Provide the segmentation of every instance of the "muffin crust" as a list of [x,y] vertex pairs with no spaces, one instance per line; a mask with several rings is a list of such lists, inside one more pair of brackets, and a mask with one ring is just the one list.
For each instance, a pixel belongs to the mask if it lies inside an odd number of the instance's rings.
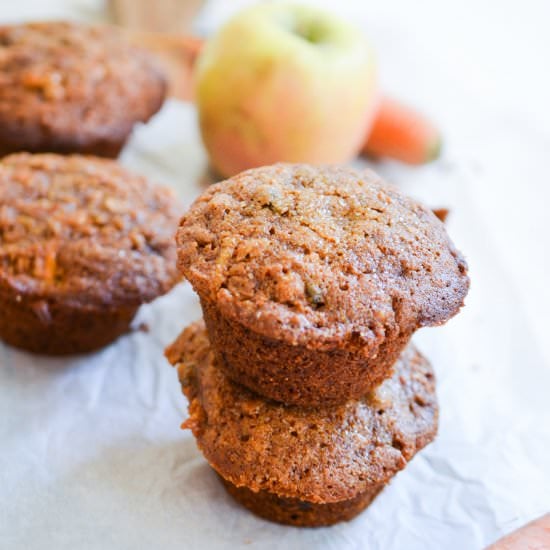
[[461,306],[468,286],[465,263],[448,238],[443,225],[432,212],[383,182],[372,171],[359,173],[343,168],[280,164],[248,171],[211,187],[196,201],[182,220],[178,234],[180,268],[203,299],[218,304],[223,313],[259,333],[293,343],[330,349],[335,342],[359,339],[369,347],[377,343],[387,327],[401,320],[416,326],[439,324],[455,314]]

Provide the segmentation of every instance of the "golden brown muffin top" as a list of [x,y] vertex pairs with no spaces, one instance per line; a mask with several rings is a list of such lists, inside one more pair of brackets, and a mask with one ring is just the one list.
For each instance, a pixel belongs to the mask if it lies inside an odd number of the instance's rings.
[[461,306],[469,285],[466,263],[449,239],[443,225],[430,210],[404,195],[396,188],[385,183],[371,171],[356,172],[347,168],[279,164],[247,171],[211,187],[197,199],[181,221],[177,237],[179,268],[201,297],[219,307],[222,314],[265,336],[324,349],[337,345],[356,345],[365,349],[375,345],[390,329],[413,330],[421,326],[440,324],[455,314]]
[[128,44],[114,28],[65,22],[42,22],[17,25],[0,26],[0,137],[21,140],[23,134],[28,148],[49,139],[84,143],[105,136],[124,139],[136,121],[145,121],[158,110],[165,95],[165,80],[148,54]]
[[171,288],[178,278],[175,245],[173,239],[180,209],[172,191],[130,173],[112,161],[83,156],[35,155],[21,153],[0,159],[0,292],[7,292],[89,306],[115,306],[119,304],[138,304],[149,301]]
[[336,502],[354,497],[376,484],[385,483],[434,438],[437,428],[438,408],[436,399],[434,374],[430,365],[412,345],[408,347],[396,364],[394,374],[368,396],[336,407],[312,409],[288,406],[265,399],[229,380],[217,366],[203,323],[199,322],[187,327],[166,352],[168,360],[177,367],[184,393],[189,398],[189,417],[183,426],[192,429],[200,448],[211,465],[221,476],[238,486],[244,486],[254,491],[266,490],[279,496],[315,502]]

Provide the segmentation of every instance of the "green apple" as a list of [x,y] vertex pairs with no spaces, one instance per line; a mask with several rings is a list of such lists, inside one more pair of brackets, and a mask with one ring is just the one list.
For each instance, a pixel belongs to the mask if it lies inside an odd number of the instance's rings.
[[375,112],[377,96],[376,63],[372,50],[362,32],[352,25],[316,8],[279,2],[256,5],[241,12],[223,26],[207,44],[198,61],[196,76],[196,96],[202,137],[213,166],[222,176],[230,176],[245,169],[280,161],[330,164],[348,161],[359,151]]

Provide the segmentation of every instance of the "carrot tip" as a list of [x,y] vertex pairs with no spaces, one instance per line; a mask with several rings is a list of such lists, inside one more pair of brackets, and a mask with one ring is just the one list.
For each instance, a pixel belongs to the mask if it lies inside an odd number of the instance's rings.
[[435,140],[433,141],[428,149],[426,160],[426,162],[430,162],[435,160],[440,157],[443,146],[443,142],[440,136],[437,136]]

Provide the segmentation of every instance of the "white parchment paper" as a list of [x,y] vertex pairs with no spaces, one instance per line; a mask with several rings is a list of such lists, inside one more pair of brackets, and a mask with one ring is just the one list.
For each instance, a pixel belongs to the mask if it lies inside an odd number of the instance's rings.
[[[542,214],[549,190],[538,183],[547,177],[548,135],[532,129],[532,118],[505,114],[507,106],[480,94],[457,62],[450,68],[443,60],[461,60],[456,52],[421,49],[406,23],[381,7],[372,9],[369,30],[383,53],[385,87],[407,93],[430,110],[437,115],[448,142],[443,160],[418,170],[385,163],[376,167],[383,175],[433,207],[450,206],[449,232],[470,263],[472,285],[465,310],[444,327],[420,331],[414,340],[436,367],[441,413],[439,437],[402,471],[366,512],[351,522],[328,528],[310,530],[279,526],[254,517],[229,498],[197,450],[191,434],[178,429],[187,412],[175,372],[163,358],[163,349],[185,325],[201,316],[197,300],[187,283],[140,311],[138,322],[147,323],[150,332],[136,331],[96,354],[64,359],[43,358],[0,345],[0,548],[47,549],[309,549],[477,549],[550,509],[550,373],[545,295],[547,240],[537,228],[547,227]],[[177,188],[186,205],[210,182],[192,106],[170,102],[150,124],[139,129],[121,158],[124,165]],[[398,29],[400,41],[392,39]]]
[[[256,518],[231,501],[196,449],[191,435],[178,429],[187,412],[185,398],[181,395],[175,372],[162,357],[163,349],[187,323],[201,316],[197,300],[187,283],[140,311],[139,320],[151,327],[149,332],[136,331],[96,354],[65,359],[42,358],[0,345],[0,547],[5,548],[339,548],[479,548],[501,533],[548,509],[550,492],[549,377],[516,299],[486,241],[480,220],[463,214],[473,208],[468,195],[470,176],[462,171],[434,166],[431,170],[434,180],[444,176],[454,212],[449,229],[467,255],[471,265],[472,287],[465,310],[443,328],[422,330],[415,340],[437,369],[442,424],[438,439],[413,460],[366,512],[350,523],[317,530],[286,528]],[[207,179],[191,106],[170,103],[149,128],[141,128],[123,159],[126,165],[177,186],[187,204],[199,192]],[[431,182],[427,175],[422,185],[426,194]]]

